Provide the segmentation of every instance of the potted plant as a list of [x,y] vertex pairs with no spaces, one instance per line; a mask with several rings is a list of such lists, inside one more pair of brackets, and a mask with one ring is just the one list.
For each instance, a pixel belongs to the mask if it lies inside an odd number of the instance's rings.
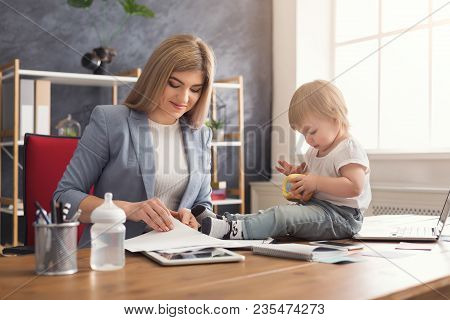
[[223,121],[211,119],[207,119],[205,123],[205,125],[211,129],[213,133],[213,140],[218,141],[223,141],[224,139],[224,127],[225,123]]
[[[94,20],[92,23],[98,37],[100,47],[95,48],[90,52],[84,54],[81,61],[82,66],[93,71],[94,74],[107,74],[106,68],[106,64],[111,62],[113,57],[117,55],[117,51],[110,46],[114,38],[121,33],[129,20],[131,16],[139,16],[150,19],[154,17],[154,12],[149,8],[147,6],[136,3],[136,0],[118,0],[112,1],[102,0],[101,2],[103,6],[103,14],[111,10],[109,8],[115,3],[121,6],[125,14],[121,21],[118,22],[115,28],[109,28],[109,26],[103,26],[99,29]],[[94,0],[67,0],[68,5],[74,8],[88,10],[93,4]],[[99,19],[101,23],[106,22]]]

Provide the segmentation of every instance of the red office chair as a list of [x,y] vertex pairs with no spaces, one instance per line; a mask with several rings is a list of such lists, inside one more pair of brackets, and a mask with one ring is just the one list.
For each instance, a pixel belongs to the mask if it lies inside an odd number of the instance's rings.
[[[35,201],[39,202],[43,208],[49,212],[53,193],[56,189],[57,185],[61,178],[78,144],[79,138],[50,136],[31,134],[26,134],[24,144],[24,211],[26,222],[25,245],[29,246],[34,245],[34,230],[33,223],[35,220],[35,211],[36,213]],[[78,229],[78,238],[79,240],[84,227],[81,223]]]

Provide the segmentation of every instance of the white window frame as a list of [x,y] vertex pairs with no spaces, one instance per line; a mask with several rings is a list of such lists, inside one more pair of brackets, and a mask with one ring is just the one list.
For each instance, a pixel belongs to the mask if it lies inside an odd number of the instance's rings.
[[[334,40],[334,24],[333,20],[334,16],[334,0],[273,0],[273,57],[274,61],[273,66],[273,100],[272,104],[274,124],[285,128],[288,139],[285,144],[280,144],[277,138],[273,139],[271,151],[272,169],[276,164],[276,159],[284,158],[298,164],[302,158],[302,154],[296,148],[296,141],[294,132],[289,127],[286,111],[291,96],[296,87],[312,78],[320,78],[331,81],[331,64],[335,60],[331,55],[332,49],[315,56],[311,50],[316,49],[304,36],[304,32],[315,34],[317,39],[327,41],[331,45]],[[375,152],[369,149],[369,156],[371,168],[371,183],[378,186],[391,185],[396,185],[420,188],[425,186],[435,188],[448,188],[450,177],[450,170],[448,163],[450,152],[446,150],[427,152],[385,151],[379,150]],[[320,22],[328,18],[331,22],[328,33],[318,36],[314,25],[308,22],[302,17],[301,13],[313,16]],[[328,63],[330,67],[330,73],[326,75],[326,70],[322,70],[323,74],[319,74],[316,68],[305,69],[302,65],[304,58],[309,65]],[[267,184],[279,183],[283,177],[273,169],[272,181]],[[304,57],[305,49],[309,50],[308,57]],[[303,50],[303,56],[299,58],[298,51]],[[323,5],[328,5],[331,7],[324,10]],[[326,59],[326,53],[331,57]],[[295,11],[295,17],[291,16]],[[288,28],[287,23],[291,24]]]
[[[378,17],[378,30],[377,34],[370,36],[358,38],[342,42],[336,42],[336,1],[346,1],[344,0],[333,0],[332,11],[332,32],[331,55],[331,74],[333,80],[337,75],[335,73],[335,57],[336,49],[346,45],[359,43],[370,40],[377,40],[379,48],[381,45],[382,39],[391,36],[397,36],[407,31],[428,30],[428,49],[429,53],[428,62],[428,88],[429,92],[428,101],[429,125],[429,139],[431,139],[432,121],[431,113],[432,111],[432,50],[432,34],[433,28],[450,25],[450,19],[436,21],[432,21],[431,13],[432,13],[432,0],[428,0],[428,17],[425,23],[409,28],[399,29],[387,32],[382,32],[381,28],[382,14],[382,8],[383,0],[378,0],[379,4]],[[402,149],[383,149],[379,148],[380,138],[380,121],[379,117],[380,113],[380,82],[381,66],[382,62],[380,57],[382,48],[375,53],[378,55],[378,105],[377,140],[378,148],[366,150],[369,155],[370,159],[412,160],[429,159],[450,159],[450,147],[442,149],[432,148]]]

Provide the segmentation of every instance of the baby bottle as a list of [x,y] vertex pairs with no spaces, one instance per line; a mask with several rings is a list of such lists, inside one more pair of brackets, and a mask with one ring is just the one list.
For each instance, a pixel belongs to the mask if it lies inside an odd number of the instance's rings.
[[91,220],[93,224],[90,231],[91,239],[91,248],[90,265],[93,270],[102,271],[116,270],[122,268],[125,264],[125,253],[124,249],[125,229],[124,223],[126,219],[125,212],[114,204],[112,200],[112,193],[106,193],[104,203],[98,207],[94,209],[91,215]]

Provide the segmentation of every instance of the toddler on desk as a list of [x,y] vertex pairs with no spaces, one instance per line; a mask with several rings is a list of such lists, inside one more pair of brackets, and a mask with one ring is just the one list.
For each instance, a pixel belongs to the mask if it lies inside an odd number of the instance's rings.
[[298,166],[292,165],[285,161],[278,161],[279,165],[276,169],[287,176],[294,173],[305,173],[292,179],[290,191],[292,198],[301,199],[301,195],[313,193],[311,200],[295,205],[280,205],[252,214],[226,214],[222,218],[198,207],[193,209],[192,213],[201,218],[202,233],[221,239],[265,239],[269,237],[279,237],[287,235],[306,240],[322,240],[350,238],[361,229],[364,213],[371,200],[371,192],[369,182],[369,160],[363,148],[349,133],[349,125],[347,117],[347,109],[341,93],[332,83],[319,80],[304,84],[298,88],[291,100],[289,111],[289,120],[291,127],[301,133],[310,147],[305,156],[305,162]]

